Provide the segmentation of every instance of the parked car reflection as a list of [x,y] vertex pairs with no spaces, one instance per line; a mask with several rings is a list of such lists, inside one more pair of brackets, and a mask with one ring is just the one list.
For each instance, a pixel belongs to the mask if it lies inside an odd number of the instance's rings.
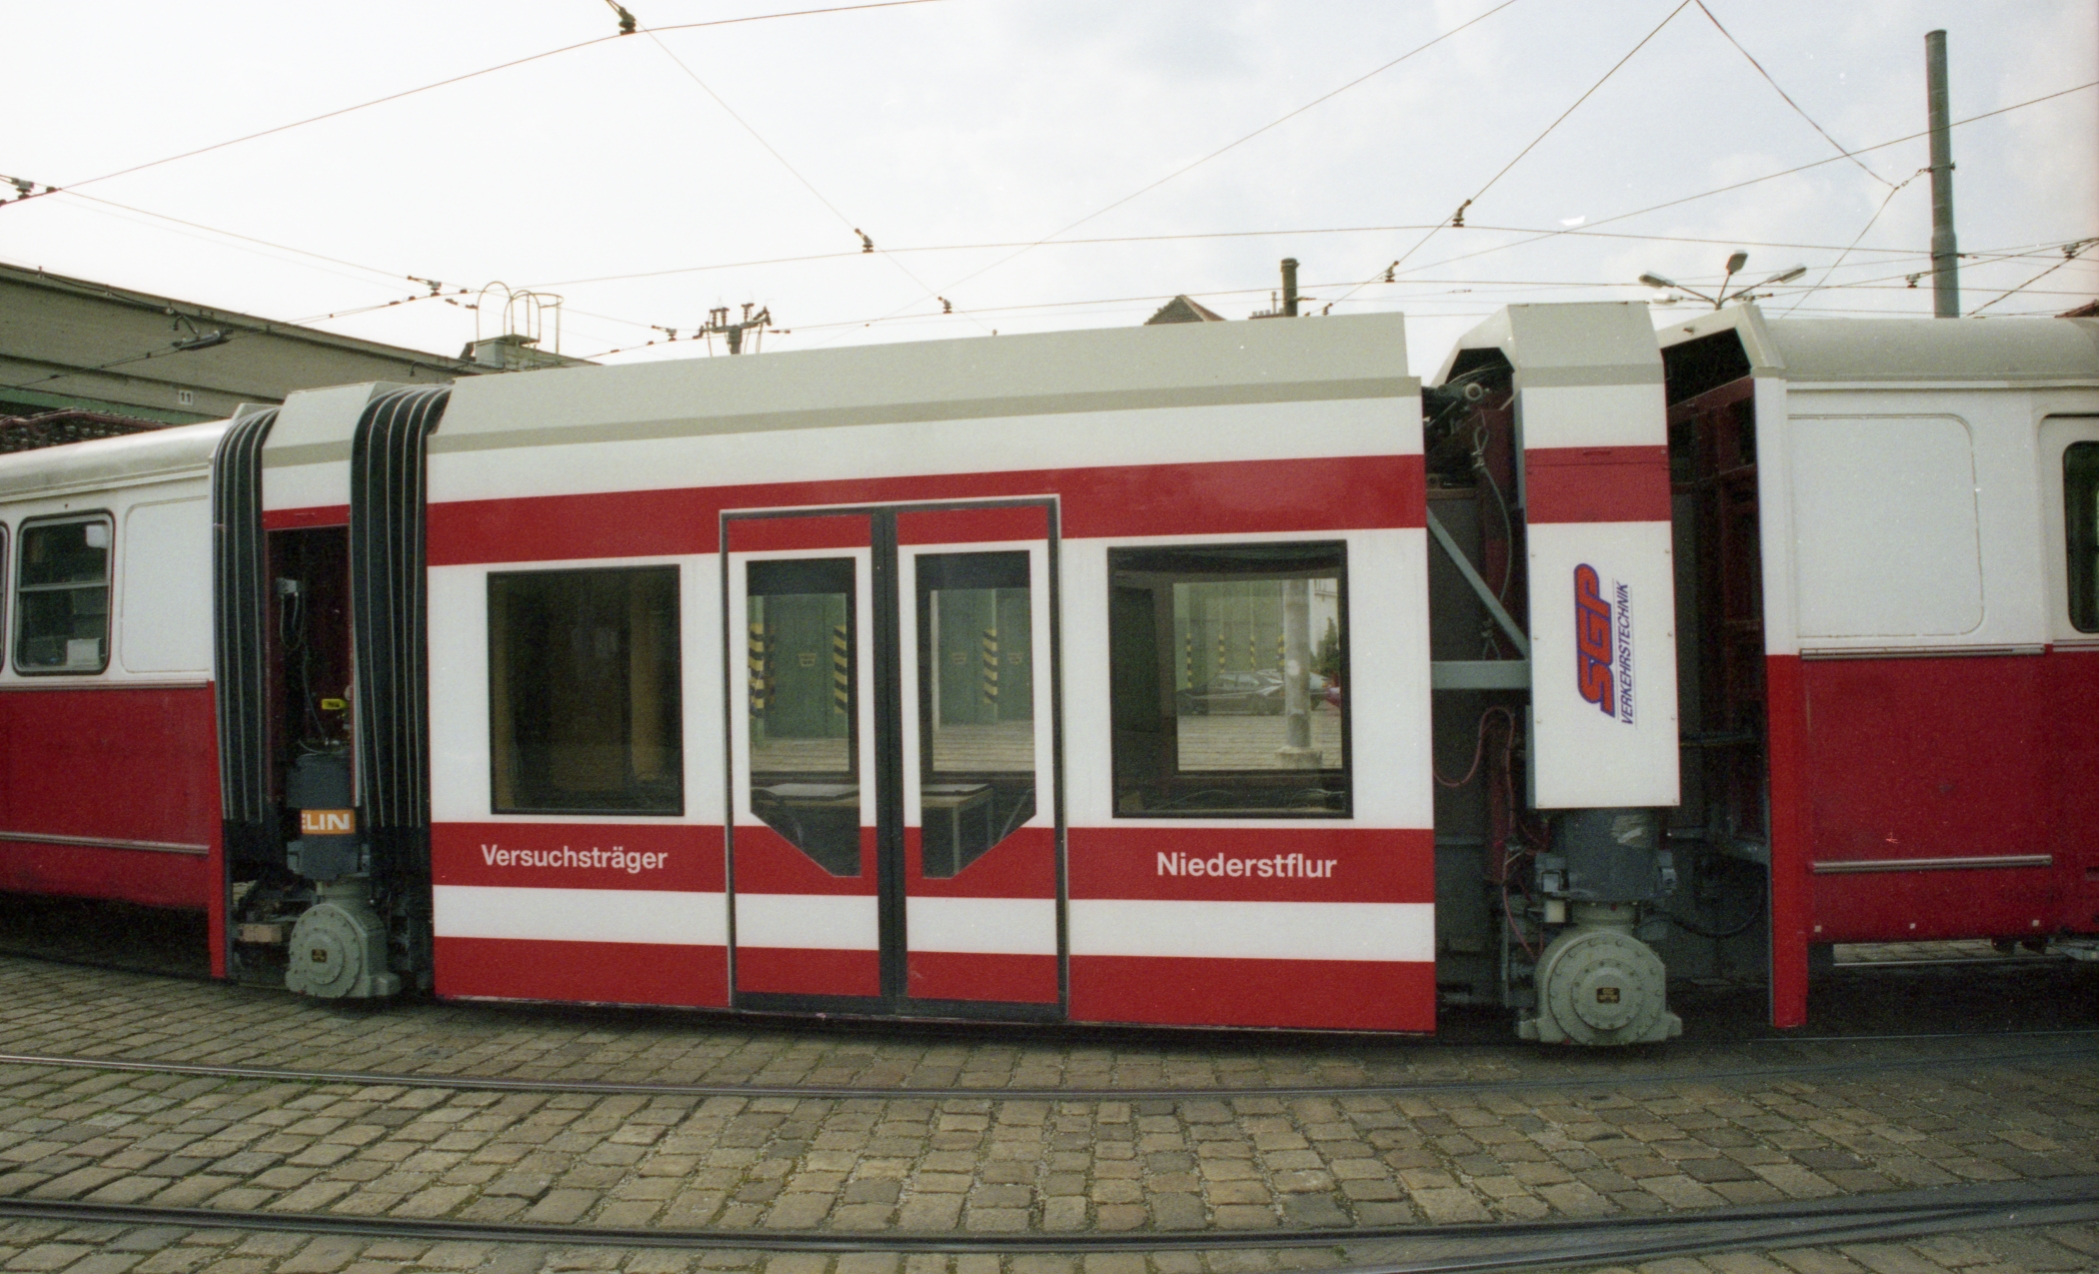
[[[1176,693],[1177,715],[1281,715],[1285,706],[1285,684],[1283,674],[1277,670],[1261,670],[1221,673],[1204,683]],[[1328,679],[1317,673],[1308,673],[1307,678],[1308,707],[1323,698],[1334,701],[1328,690]]]

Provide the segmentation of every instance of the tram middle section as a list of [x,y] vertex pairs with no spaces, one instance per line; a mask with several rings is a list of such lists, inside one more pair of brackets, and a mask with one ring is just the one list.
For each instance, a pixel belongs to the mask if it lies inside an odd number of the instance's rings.
[[1592,1045],[1653,1044],[1681,1033],[1669,979],[1757,977],[1770,991],[1754,1017],[1802,1025],[1813,956],[1840,942],[1971,939],[2089,949],[2099,928],[2099,709],[2099,374],[2088,320],[1768,322],[1750,305],[1655,333],[1642,306],[1512,306],[1461,339],[1430,386],[1409,375],[1401,315],[1059,334],[479,377],[449,387],[339,386],[207,424],[0,458],[0,522],[12,640],[0,657],[0,887],[204,910],[215,974],[333,1000],[403,995],[963,1021],[1434,1032],[1441,1006],[1497,1006],[1524,1039]]

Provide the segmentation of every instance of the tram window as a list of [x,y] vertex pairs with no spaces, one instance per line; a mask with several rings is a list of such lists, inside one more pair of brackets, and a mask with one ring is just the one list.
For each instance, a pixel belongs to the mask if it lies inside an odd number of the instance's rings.
[[576,813],[679,814],[683,812],[680,635],[676,566],[490,574],[489,581],[491,744],[495,812]]
[[99,673],[107,667],[109,655],[110,565],[112,522],[105,514],[26,524],[21,529],[17,584],[15,664],[19,673]]
[[1110,642],[1115,814],[1120,817],[1345,816],[1350,808],[1347,713],[1347,626],[1345,546],[1336,542],[1110,550]]
[[2070,618],[2076,629],[2086,632],[2099,632],[2099,442],[2074,442],[2064,452],[2064,493]]
[[861,874],[861,813],[857,762],[854,561],[850,559],[791,559],[750,562],[747,567],[747,710],[749,714],[751,812],[835,877]]
[[952,878],[1033,816],[1036,809],[1032,618],[1028,555],[1024,552],[925,554],[916,558],[921,777],[923,873],[929,878]]

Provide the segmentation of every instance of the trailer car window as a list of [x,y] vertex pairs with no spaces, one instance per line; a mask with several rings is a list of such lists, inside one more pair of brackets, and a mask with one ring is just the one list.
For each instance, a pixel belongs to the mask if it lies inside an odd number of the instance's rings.
[[2072,623],[2081,632],[2099,632],[2099,442],[2072,443],[2064,452],[2064,492],[2069,604]]
[[1349,811],[1345,547],[1339,542],[1110,550],[1110,642],[1115,814],[1120,817],[1345,816]]
[[21,528],[17,584],[15,665],[21,673],[99,673],[108,666],[109,640],[111,521],[105,514],[26,524]]
[[677,567],[668,566],[490,574],[489,579],[490,689],[493,808],[497,812],[679,814],[683,811],[680,640]]

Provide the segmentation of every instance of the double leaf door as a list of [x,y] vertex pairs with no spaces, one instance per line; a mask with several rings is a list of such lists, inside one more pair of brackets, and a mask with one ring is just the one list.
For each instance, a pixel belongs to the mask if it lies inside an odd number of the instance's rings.
[[1036,502],[725,516],[732,802],[731,857],[735,998],[740,1007],[993,1016],[1056,1017],[1062,1005],[1052,635],[1053,507]]

